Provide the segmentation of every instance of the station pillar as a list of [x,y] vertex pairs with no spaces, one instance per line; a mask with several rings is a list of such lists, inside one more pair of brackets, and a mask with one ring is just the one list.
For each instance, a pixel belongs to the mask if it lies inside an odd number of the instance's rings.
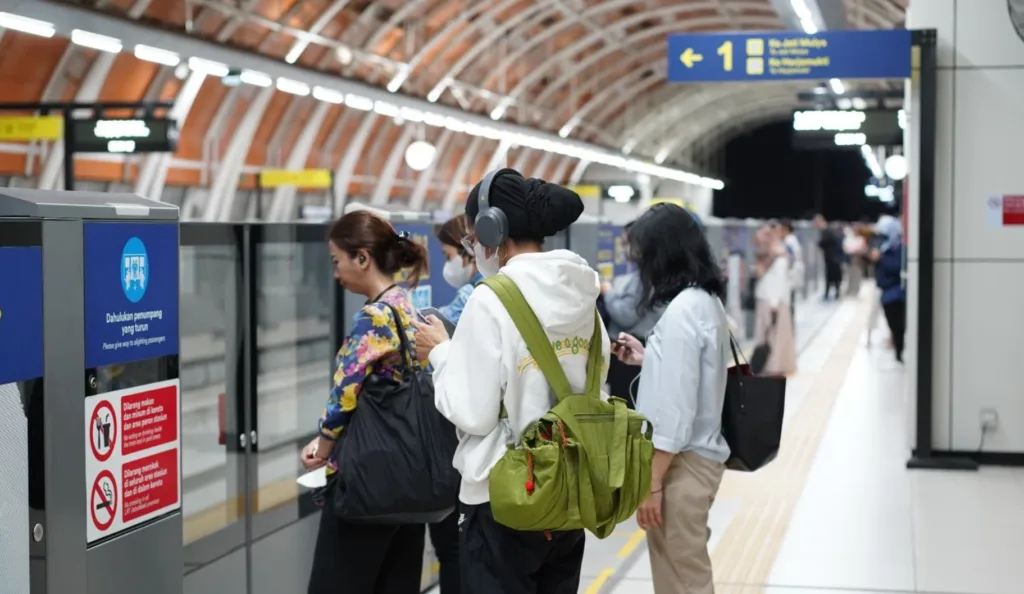
[[181,594],[183,582],[178,299],[179,268],[178,210],[174,206],[126,194],[0,189],[0,435],[4,444],[0,458],[0,590],[29,594]]
[[[935,211],[933,228],[923,229],[917,219],[920,186],[912,173],[920,169],[920,131],[914,124],[922,90],[912,81],[907,84],[908,132],[906,142],[911,173],[907,180],[908,255],[907,278],[908,294],[933,294],[931,444],[937,456],[965,456],[984,463],[1024,464],[1024,401],[1020,397],[1020,383],[1013,373],[1020,365],[1024,305],[1024,169],[1020,163],[1020,140],[1024,135],[1024,32],[1014,25],[1006,0],[911,0],[907,13],[907,28],[937,30],[937,102],[935,152]],[[930,286],[920,286],[918,259],[922,240],[934,245],[934,278]],[[915,298],[908,301],[908,345],[912,350],[918,330]],[[908,370],[918,364],[916,352],[907,352]],[[916,393],[916,377],[908,372],[910,394]]]

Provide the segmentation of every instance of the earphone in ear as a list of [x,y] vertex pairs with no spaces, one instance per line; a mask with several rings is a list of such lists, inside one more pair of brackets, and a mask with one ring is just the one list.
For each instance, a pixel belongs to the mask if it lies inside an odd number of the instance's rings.
[[360,254],[358,258],[360,264],[364,264],[366,262],[366,258],[365,255]]
[[508,238],[508,218],[500,208],[489,206],[489,192],[492,184],[498,174],[497,170],[488,173],[481,182],[477,198],[478,212],[474,224],[474,231],[477,239],[481,245],[491,248],[496,248],[505,242]]

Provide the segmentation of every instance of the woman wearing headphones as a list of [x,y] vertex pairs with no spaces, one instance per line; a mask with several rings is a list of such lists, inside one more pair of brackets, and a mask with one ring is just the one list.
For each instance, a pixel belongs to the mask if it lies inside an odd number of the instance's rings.
[[[471,295],[462,314],[458,331],[451,340],[438,319],[418,326],[417,354],[429,360],[434,369],[435,399],[438,410],[458,428],[460,441],[453,463],[463,476],[460,493],[462,586],[463,592],[517,594],[575,594],[578,590],[584,551],[583,530],[550,533],[517,531],[497,523],[490,508],[489,474],[512,441],[556,404],[555,397],[502,302],[488,286],[479,286]],[[601,344],[591,345],[595,321],[595,303],[600,290],[598,275],[583,258],[567,250],[542,251],[543,240],[568,228],[583,212],[583,202],[573,191],[535,179],[526,179],[514,170],[504,169],[489,175],[472,190],[466,202],[466,219],[473,222],[464,246],[474,253],[480,272],[486,277],[501,275],[508,277],[522,293],[544,330],[573,390],[585,389],[590,348],[600,348],[603,355],[602,385],[607,369],[609,342],[603,327]],[[502,405],[507,415],[501,419]]]
[[438,230],[436,234],[441,244],[446,260],[443,271],[443,276],[446,282],[458,289],[456,296],[449,304],[439,308],[440,312],[454,324],[457,324],[467,301],[475,285],[484,278],[477,269],[473,254],[461,243],[468,233],[468,228],[465,215],[459,215],[445,222]]
[[[347,291],[367,297],[367,302],[356,317],[353,328],[337,355],[333,387],[319,425],[319,436],[302,450],[301,462],[309,471],[326,465],[328,477],[338,469],[333,458],[334,444],[356,411],[363,383],[372,375],[388,375],[398,380],[404,363],[400,334],[406,331],[409,341],[415,343],[415,331],[411,323],[416,311],[405,291],[394,283],[394,276],[399,270],[409,269],[409,284],[414,285],[428,270],[427,250],[404,234],[396,233],[391,224],[365,209],[344,215],[330,229],[328,246],[334,266],[334,276]],[[355,524],[337,519],[329,501],[322,511],[308,590],[308,594],[335,594],[340,591],[353,594],[419,594],[425,533],[423,525]]]

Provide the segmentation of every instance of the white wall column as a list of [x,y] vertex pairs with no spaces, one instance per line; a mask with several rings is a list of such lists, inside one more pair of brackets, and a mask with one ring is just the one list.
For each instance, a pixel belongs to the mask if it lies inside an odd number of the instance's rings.
[[[1002,224],[1002,194],[1024,194],[1024,169],[1020,165],[1019,141],[1024,135],[1024,43],[1012,25],[1005,0],[912,0],[907,17],[908,29],[938,29],[938,92],[934,248],[934,286],[920,287],[918,272],[918,180],[913,177],[919,166],[918,141],[919,86],[908,82],[908,130],[906,143],[910,162],[909,191],[907,376],[913,401],[916,360],[917,294],[930,291],[934,296],[933,349],[933,447],[939,450],[976,451],[1024,454],[1024,403],[1019,382],[1012,377],[1022,358],[1021,331],[1024,321],[1024,226]],[[998,414],[998,427],[982,439],[980,416],[988,409]]]

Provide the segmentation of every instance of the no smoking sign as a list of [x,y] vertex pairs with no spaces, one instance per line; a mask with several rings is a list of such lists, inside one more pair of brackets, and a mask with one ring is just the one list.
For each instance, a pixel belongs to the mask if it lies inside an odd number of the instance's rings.
[[109,471],[105,469],[98,474],[92,486],[90,498],[90,511],[92,522],[99,531],[105,531],[113,524],[117,514],[118,492],[115,476]]

